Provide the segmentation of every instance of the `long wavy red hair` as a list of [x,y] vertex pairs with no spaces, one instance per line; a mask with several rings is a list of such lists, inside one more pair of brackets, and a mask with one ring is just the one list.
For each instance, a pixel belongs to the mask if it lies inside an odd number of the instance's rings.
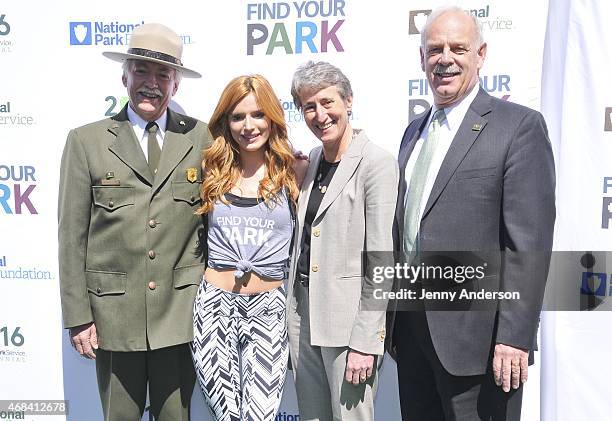
[[230,132],[229,119],[236,105],[249,94],[253,94],[259,107],[266,117],[270,119],[270,135],[265,145],[265,174],[259,185],[258,194],[268,204],[285,187],[288,191],[288,195],[292,201],[299,192],[293,167],[295,159],[288,138],[284,114],[278,98],[267,80],[261,75],[238,76],[230,81],[224,90],[209,122],[209,129],[214,140],[211,146],[204,151],[204,178],[201,189],[202,206],[197,210],[197,214],[206,214],[212,210],[217,199],[227,204],[224,194],[229,192],[241,175],[240,151]]

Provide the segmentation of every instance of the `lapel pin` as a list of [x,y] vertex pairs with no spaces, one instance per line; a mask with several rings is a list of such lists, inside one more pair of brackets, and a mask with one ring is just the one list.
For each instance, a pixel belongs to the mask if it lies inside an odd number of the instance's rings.
[[482,125],[480,124],[475,124],[472,126],[472,130],[475,131],[480,131],[482,129]]
[[186,179],[190,182],[192,183],[196,181],[197,179],[197,169],[192,167],[186,170]]
[[105,179],[101,179],[101,185],[106,186],[119,186],[121,185],[120,180],[116,179],[113,171],[107,171],[105,175]]
[[186,122],[185,124],[185,121],[182,120],[178,123],[182,126],[185,126]]

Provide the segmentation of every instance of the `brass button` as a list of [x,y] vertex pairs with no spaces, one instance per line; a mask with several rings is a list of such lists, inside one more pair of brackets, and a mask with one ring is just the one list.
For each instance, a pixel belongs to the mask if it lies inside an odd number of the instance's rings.
[[96,289],[97,293],[101,293],[101,288],[97,287],[99,288]]
[[112,208],[114,207],[114,202],[111,200],[112,201],[109,201],[108,205],[111,209]]
[[151,228],[155,228],[157,225],[157,221],[155,219],[151,219],[148,223],[148,224]]
[[148,255],[150,259],[155,259],[156,255],[155,251],[151,250],[149,250]]
[[319,228],[315,228],[313,231],[313,234],[315,237],[319,237],[320,235],[320,230]]
[[156,288],[156,283],[154,281],[150,281],[148,284],[148,288],[151,290],[155,290]]
[[313,272],[318,272],[319,268],[320,267],[316,264],[313,264],[311,268]]

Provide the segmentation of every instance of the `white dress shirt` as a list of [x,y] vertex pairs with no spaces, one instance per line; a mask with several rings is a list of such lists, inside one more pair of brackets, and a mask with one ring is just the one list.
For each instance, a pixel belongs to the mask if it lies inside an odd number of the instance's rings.
[[[128,105],[127,112],[128,117],[140,146],[144,153],[145,158],[148,162],[148,133],[145,129],[148,122],[143,119]],[[156,133],[156,138],[161,151],[163,147],[163,140],[166,128],[167,110],[155,121],[158,125],[158,129]]]
[[[477,83],[465,98],[460,102],[449,107],[443,108],[447,119],[440,125],[439,144],[433,157],[427,173],[426,184],[423,190],[423,196],[420,203],[419,220],[421,219],[436,178],[443,161],[458,130],[470,106],[478,92],[479,85]],[[429,115],[427,123],[416,144],[406,165],[405,174],[406,186],[410,186],[410,180],[414,167],[422,146],[428,135],[431,121],[438,108],[434,105]],[[406,200],[409,188],[407,188],[404,203]]]

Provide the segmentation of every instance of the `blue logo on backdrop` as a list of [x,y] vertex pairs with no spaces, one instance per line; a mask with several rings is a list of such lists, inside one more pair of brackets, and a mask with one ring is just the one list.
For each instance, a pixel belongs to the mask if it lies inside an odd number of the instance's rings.
[[584,270],[581,275],[581,280],[580,293],[581,297],[580,310],[592,310],[596,308],[605,301],[607,296],[612,296],[612,274],[608,273],[607,267],[601,262],[606,260],[605,255],[598,252],[587,252],[581,256],[580,263]]
[[92,37],[91,22],[70,22],[70,45],[92,45]]
[[[143,25],[146,22],[142,21],[135,23],[124,23],[117,21],[112,21],[108,22],[102,21],[74,21],[69,23],[69,31],[70,45],[77,46],[128,46],[132,32],[139,26]],[[178,34],[184,45],[193,44],[194,42],[190,34]]]
[[74,21],[69,23],[69,27],[70,45],[91,45],[96,46],[100,45],[107,46],[127,46],[129,43],[130,36],[134,29],[144,23],[144,20],[137,23],[122,23],[118,21],[105,22],[103,21]]

